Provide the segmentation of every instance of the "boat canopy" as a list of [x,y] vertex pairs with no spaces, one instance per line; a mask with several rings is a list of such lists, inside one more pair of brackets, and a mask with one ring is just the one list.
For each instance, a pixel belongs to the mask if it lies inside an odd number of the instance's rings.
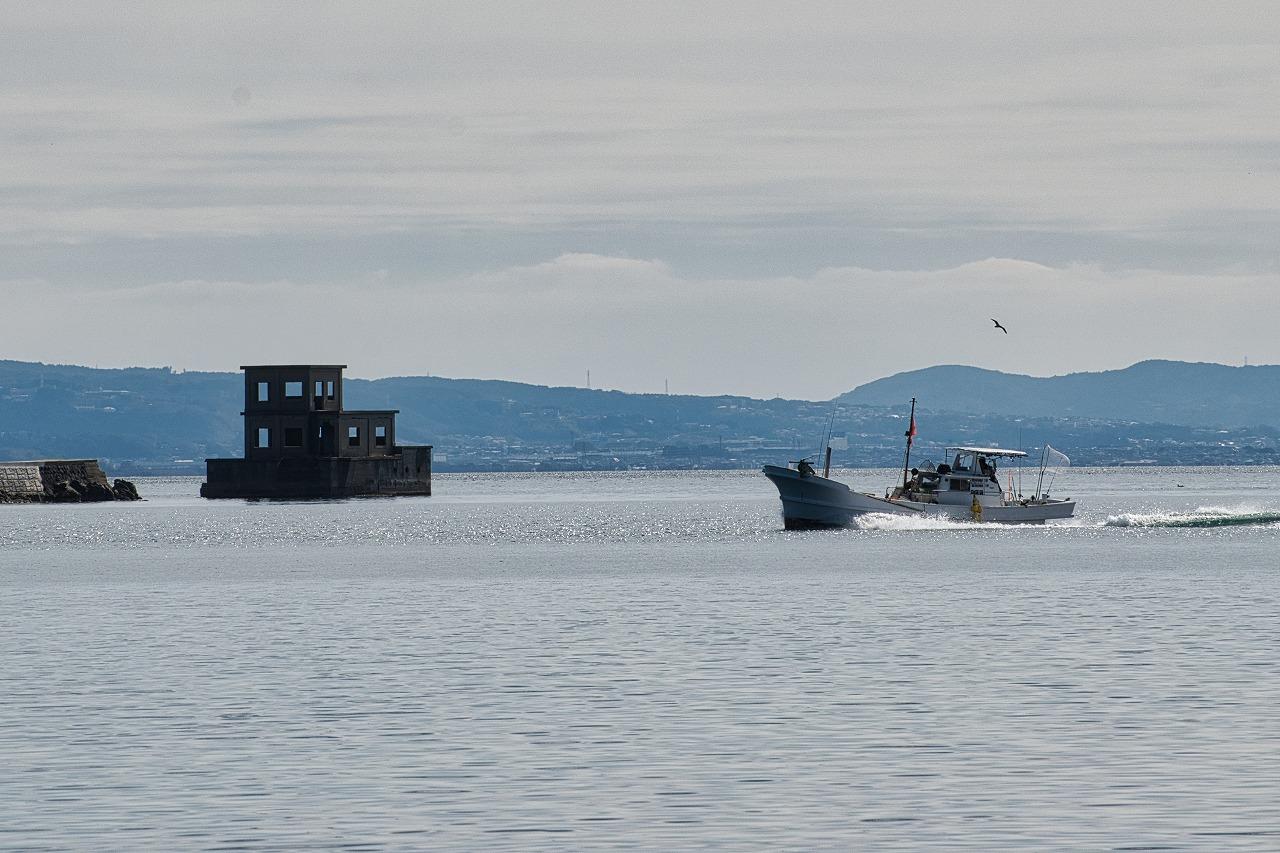
[[951,447],[946,449],[949,456],[950,452],[969,453],[973,453],[984,456],[993,457],[1022,458],[1028,455],[1022,451],[994,448],[968,447]]

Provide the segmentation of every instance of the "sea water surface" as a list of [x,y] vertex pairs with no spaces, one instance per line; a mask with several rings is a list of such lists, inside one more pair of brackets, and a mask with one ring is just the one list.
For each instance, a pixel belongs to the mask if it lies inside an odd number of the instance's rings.
[[[434,497],[285,503],[200,500],[197,479],[141,480],[146,503],[0,508],[0,849],[903,849],[1280,850],[1280,502],[1277,469],[1070,469],[1053,488],[1082,502],[1077,520],[1043,527],[1001,527],[873,517],[856,530],[783,532],[775,491],[758,472],[436,476]],[[880,493],[893,471],[838,472],[856,487]]]

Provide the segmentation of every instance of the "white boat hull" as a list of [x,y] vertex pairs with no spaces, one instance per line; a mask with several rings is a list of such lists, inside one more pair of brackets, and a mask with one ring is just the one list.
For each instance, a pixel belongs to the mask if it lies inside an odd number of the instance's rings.
[[1039,524],[1051,520],[1071,518],[1074,514],[1075,502],[1070,500],[1014,501],[993,500],[984,495],[980,500],[981,512],[975,514],[969,494],[955,495],[956,503],[929,503],[906,500],[889,500],[853,491],[844,483],[815,475],[802,475],[794,469],[768,465],[762,471],[778,489],[783,511],[784,526],[788,529],[797,529],[850,526],[858,516],[875,513],[927,517],[946,517],[958,520],[1008,524]]

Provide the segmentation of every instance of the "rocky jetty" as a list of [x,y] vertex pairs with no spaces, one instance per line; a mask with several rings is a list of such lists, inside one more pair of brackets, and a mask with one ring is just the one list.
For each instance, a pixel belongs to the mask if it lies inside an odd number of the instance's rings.
[[110,485],[96,460],[39,460],[35,461],[0,462],[0,503],[70,503],[141,500],[134,483],[118,478]]

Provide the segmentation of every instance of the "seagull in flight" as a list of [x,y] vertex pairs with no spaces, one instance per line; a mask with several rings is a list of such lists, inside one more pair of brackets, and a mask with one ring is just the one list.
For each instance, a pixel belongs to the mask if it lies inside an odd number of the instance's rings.
[[995,327],[1003,332],[1007,335],[1008,333],[1007,329],[1001,325],[999,321],[994,318],[991,318],[993,323]]

